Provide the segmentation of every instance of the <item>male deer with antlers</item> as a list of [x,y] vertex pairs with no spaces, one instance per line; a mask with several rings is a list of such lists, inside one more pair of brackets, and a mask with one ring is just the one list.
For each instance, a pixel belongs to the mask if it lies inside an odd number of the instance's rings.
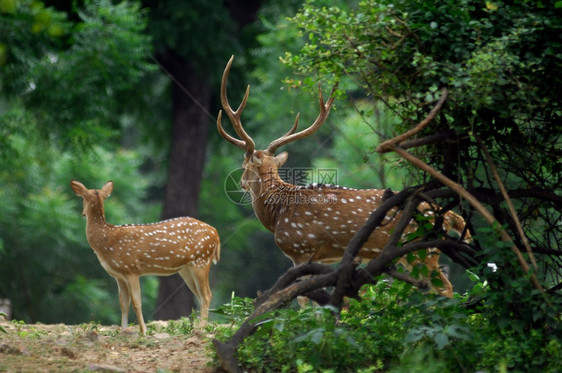
[[[232,56],[224,71],[221,84],[221,103],[232,124],[240,140],[228,134],[222,126],[222,111],[218,114],[217,123],[218,131],[226,140],[245,151],[241,186],[252,195],[252,204],[255,214],[265,227],[274,233],[274,239],[279,248],[292,260],[295,266],[310,261],[329,263],[339,262],[349,241],[382,201],[385,190],[375,189],[355,189],[331,185],[313,184],[309,186],[299,186],[286,183],[279,177],[278,170],[287,160],[288,154],[283,152],[275,156],[275,152],[279,147],[313,134],[325,121],[333,104],[335,87],[326,104],[319,86],[319,99],[320,113],[311,126],[295,134],[299,119],[298,113],[292,128],[283,136],[275,140],[264,150],[255,150],[255,143],[242,127],[241,116],[249,95],[249,85],[240,106],[234,111],[228,102],[226,86],[228,76],[234,56]],[[390,236],[391,231],[400,217],[400,212],[394,209],[392,216],[386,216],[385,225],[375,230],[363,246],[358,256],[367,261],[379,255]],[[429,271],[437,274],[443,284],[435,289],[444,296],[451,297],[453,292],[451,283],[441,271],[439,265],[439,250],[431,249],[424,259]],[[464,225],[462,217],[449,211],[445,214],[443,226],[447,230],[463,231]],[[426,203],[421,205],[425,215],[435,214]],[[400,264],[410,267],[405,258],[400,258]],[[416,230],[415,224],[411,224],[406,233]]]
[[142,314],[141,293],[139,277],[145,275],[153,275],[164,276],[179,273],[199,301],[201,309],[201,324],[205,326],[212,294],[209,285],[209,271],[212,263],[216,264],[220,257],[220,241],[216,229],[205,223],[190,217],[182,217],[149,224],[111,225],[106,222],[104,210],[104,200],[110,196],[114,184],[110,181],[105,184],[101,190],[89,190],[82,183],[73,180],[70,185],[74,193],[83,198],[83,214],[86,218],[86,236],[88,241],[106,272],[117,280],[121,310],[121,328],[126,329],[128,322],[128,312],[131,301],[139,323],[141,333],[146,334],[146,326]]

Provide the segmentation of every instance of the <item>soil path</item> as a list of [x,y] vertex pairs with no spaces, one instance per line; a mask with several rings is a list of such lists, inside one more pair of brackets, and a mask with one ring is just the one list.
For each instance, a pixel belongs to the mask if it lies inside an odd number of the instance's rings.
[[20,324],[0,320],[0,325],[7,333],[0,331],[0,372],[88,372],[92,371],[105,372],[185,372],[210,373],[215,371],[212,361],[211,339],[213,335],[202,330],[196,330],[186,334],[175,332],[164,322],[151,323],[149,335],[140,337],[137,326],[122,331],[118,326],[102,326],[93,324],[71,325]]

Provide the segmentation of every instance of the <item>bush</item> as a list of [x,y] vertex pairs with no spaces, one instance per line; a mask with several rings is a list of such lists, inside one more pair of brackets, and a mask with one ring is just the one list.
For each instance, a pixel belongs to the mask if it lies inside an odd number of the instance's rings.
[[[439,372],[458,371],[463,372],[507,370],[521,372],[540,371],[553,372],[558,369],[561,340],[552,328],[534,329],[521,333],[497,321],[493,308],[473,305],[495,292],[473,275],[474,285],[469,293],[463,296],[456,294],[452,300],[435,295],[426,295],[399,281],[389,281],[381,278],[376,285],[363,287],[362,301],[350,300],[338,318],[329,307],[310,307],[303,309],[284,309],[269,315],[259,321],[260,326],[256,333],[244,341],[238,350],[237,358],[245,370],[252,371],[344,372],[351,371],[371,372],[378,371],[403,372]],[[231,328],[218,330],[219,340],[229,336],[233,332]],[[243,301],[234,298],[232,305]]]

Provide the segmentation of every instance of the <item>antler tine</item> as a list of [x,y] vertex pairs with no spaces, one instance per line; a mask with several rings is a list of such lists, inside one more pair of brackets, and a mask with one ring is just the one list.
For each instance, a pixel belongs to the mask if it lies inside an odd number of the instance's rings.
[[217,127],[220,133],[226,140],[239,147],[245,150],[247,156],[253,154],[255,148],[255,144],[252,138],[244,131],[241,121],[241,115],[247,103],[251,86],[248,85],[242,101],[236,111],[233,110],[228,101],[227,94],[227,81],[229,73],[234,58],[233,54],[227,64],[224,71],[221,82],[221,103],[234,128],[235,131],[241,139],[241,140],[236,139],[226,133],[226,132],[220,123],[220,112],[217,121]]
[[335,98],[334,94],[338,86],[338,83],[335,84],[331,92],[330,97],[325,104],[324,101],[321,86],[320,82],[318,86],[319,98],[318,98],[320,109],[320,113],[312,125],[305,129],[297,133],[293,133],[296,129],[298,125],[299,117],[298,113],[296,118],[295,123],[288,133],[270,143],[266,151],[272,154],[281,146],[302,138],[306,137],[314,133],[319,128],[320,128],[327,118]]
[[227,133],[222,126],[222,110],[220,110],[217,119],[217,127],[218,131],[221,135],[224,138],[232,144],[244,150],[246,150],[246,142],[235,138]]
[[283,137],[288,136],[294,133],[298,126],[300,115],[300,113],[297,113],[295,120],[295,121],[292,127]]

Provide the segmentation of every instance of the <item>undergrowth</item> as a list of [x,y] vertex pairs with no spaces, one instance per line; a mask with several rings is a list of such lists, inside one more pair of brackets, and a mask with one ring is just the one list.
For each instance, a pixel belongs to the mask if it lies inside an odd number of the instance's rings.
[[[245,370],[252,372],[439,372],[503,372],[560,371],[561,336],[559,327],[551,323],[521,331],[511,327],[507,320],[511,316],[498,314],[496,305],[490,301],[489,286],[472,275],[475,284],[470,292],[463,296],[456,294],[453,299],[420,293],[407,284],[380,279],[376,285],[363,287],[362,301],[351,300],[338,317],[329,307],[288,308],[276,311],[261,319],[258,331],[239,346],[237,358]],[[234,297],[230,303],[220,308],[224,316],[232,320],[232,326],[217,329],[217,339],[225,341],[230,338],[245,315],[249,314],[248,300]],[[235,312],[229,316],[229,310]],[[484,306],[483,299],[488,299]]]

